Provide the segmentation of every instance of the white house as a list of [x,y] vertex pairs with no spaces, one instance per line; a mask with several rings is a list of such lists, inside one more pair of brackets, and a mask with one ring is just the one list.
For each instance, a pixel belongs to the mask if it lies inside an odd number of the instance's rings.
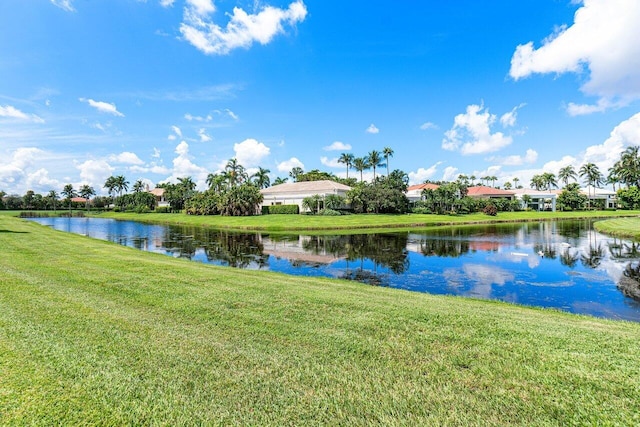
[[435,190],[440,187],[439,185],[430,183],[424,183],[420,184],[412,185],[407,188],[406,195],[411,204],[422,200],[422,191],[426,189]]
[[[517,199],[521,202],[522,207],[529,207],[534,210],[545,210],[550,209],[555,212],[556,210],[556,206],[557,198],[560,192],[559,190],[539,190],[524,188],[516,189],[511,190],[515,195]],[[530,201],[526,206],[523,198],[525,195],[530,197]]]
[[304,211],[302,204],[304,198],[315,196],[325,197],[329,195],[337,195],[342,197],[346,197],[346,193],[352,188],[349,186],[328,180],[323,180],[319,181],[309,181],[280,184],[260,190],[264,198],[261,206],[286,205],[298,205],[301,213]]
[[604,208],[608,209],[617,208],[617,195],[615,191],[599,188],[594,187],[590,185],[585,188],[581,188],[581,192],[593,201],[600,200],[604,200]]
[[152,190],[147,191],[152,194],[156,197],[156,206],[159,207],[165,207],[170,205],[168,201],[166,200],[165,195],[165,189],[163,188],[155,188]]

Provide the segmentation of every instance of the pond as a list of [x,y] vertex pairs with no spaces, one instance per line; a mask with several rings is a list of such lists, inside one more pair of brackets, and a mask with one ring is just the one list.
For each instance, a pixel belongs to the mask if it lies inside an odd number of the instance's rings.
[[494,299],[520,304],[544,307],[608,318],[640,321],[640,244],[599,234],[594,230],[590,221],[563,221],[458,227],[424,231],[390,233],[318,236],[293,234],[239,233],[205,228],[143,224],[135,222],[95,218],[37,218],[33,220],[60,230],[111,241],[139,249],[207,263],[238,268],[268,270],[294,275],[320,276],[353,280],[377,286],[384,286],[434,294],[447,294],[486,299]]

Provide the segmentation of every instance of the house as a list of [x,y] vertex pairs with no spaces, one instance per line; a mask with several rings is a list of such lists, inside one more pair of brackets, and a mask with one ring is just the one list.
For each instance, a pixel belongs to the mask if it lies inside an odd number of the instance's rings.
[[580,192],[586,196],[591,200],[592,205],[596,205],[592,202],[601,201],[604,205],[602,206],[606,209],[613,209],[617,208],[617,194],[615,191],[599,188],[594,187],[590,185],[585,188],[581,188]]
[[423,184],[418,184],[407,187],[406,195],[408,199],[411,204],[422,200],[422,191],[426,189],[434,190],[440,187],[439,185],[431,183],[421,183]]
[[149,191],[149,193],[153,194],[156,198],[156,206],[159,207],[166,207],[170,205],[168,201],[166,200],[165,195],[165,189],[163,188],[153,188],[155,189]]
[[[520,188],[511,191],[515,193],[517,199],[520,201],[522,208],[529,208],[540,211],[549,209],[554,212],[556,211],[556,204],[558,196],[561,192],[560,190],[540,190]],[[526,204],[525,201],[526,195],[530,199]]]
[[264,198],[260,208],[264,206],[283,205],[298,205],[301,213],[305,210],[302,205],[303,199],[317,195],[321,197],[325,197],[329,195],[337,195],[342,197],[346,197],[347,192],[351,190],[349,186],[328,180],[322,180],[318,181],[309,181],[290,183],[285,183],[277,185],[260,190]]
[[486,186],[473,186],[468,188],[467,196],[472,198],[485,199],[504,199],[513,200],[515,196],[514,192],[495,188]]

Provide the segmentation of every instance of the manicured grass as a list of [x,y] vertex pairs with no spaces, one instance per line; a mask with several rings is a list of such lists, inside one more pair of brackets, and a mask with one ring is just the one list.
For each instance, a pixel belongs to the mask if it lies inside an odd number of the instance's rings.
[[30,222],[0,215],[0,425],[444,425],[638,425],[640,421],[640,325],[515,306],[504,303],[428,295],[328,279],[292,277],[273,273],[238,270],[189,262],[56,231]]
[[480,213],[465,215],[430,215],[418,214],[396,215],[370,214],[337,216],[295,215],[264,215],[245,217],[200,216],[181,214],[164,214],[106,213],[98,214],[102,217],[148,222],[205,226],[236,230],[261,230],[273,232],[282,231],[303,231],[326,230],[352,232],[359,230],[374,231],[387,231],[411,228],[427,228],[437,226],[503,222],[534,221],[559,219],[606,218],[640,215],[640,211],[581,211],[577,212],[505,212],[493,217]]
[[622,218],[610,219],[596,222],[594,225],[595,229],[603,233],[621,237],[627,237],[636,240],[640,240],[640,218],[637,217],[633,218]]

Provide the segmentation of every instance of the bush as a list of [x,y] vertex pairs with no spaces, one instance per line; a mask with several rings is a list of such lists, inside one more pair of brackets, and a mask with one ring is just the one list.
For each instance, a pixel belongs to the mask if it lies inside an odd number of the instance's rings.
[[152,212],[151,211],[148,206],[144,205],[139,205],[135,208],[135,212],[139,214],[148,213]]
[[487,204],[483,209],[483,213],[490,216],[496,216],[498,212],[497,208],[495,205],[491,204]]
[[170,207],[166,206],[161,206],[163,207],[157,207],[155,210],[156,213],[170,213],[171,211]]
[[433,213],[430,209],[426,207],[417,206],[412,209],[412,213],[417,214],[431,214]]
[[272,205],[270,206],[262,206],[262,215],[275,214],[299,214],[299,205]]
[[341,214],[340,212],[332,209],[327,209],[324,209],[319,212],[320,215],[329,216],[340,216]]

